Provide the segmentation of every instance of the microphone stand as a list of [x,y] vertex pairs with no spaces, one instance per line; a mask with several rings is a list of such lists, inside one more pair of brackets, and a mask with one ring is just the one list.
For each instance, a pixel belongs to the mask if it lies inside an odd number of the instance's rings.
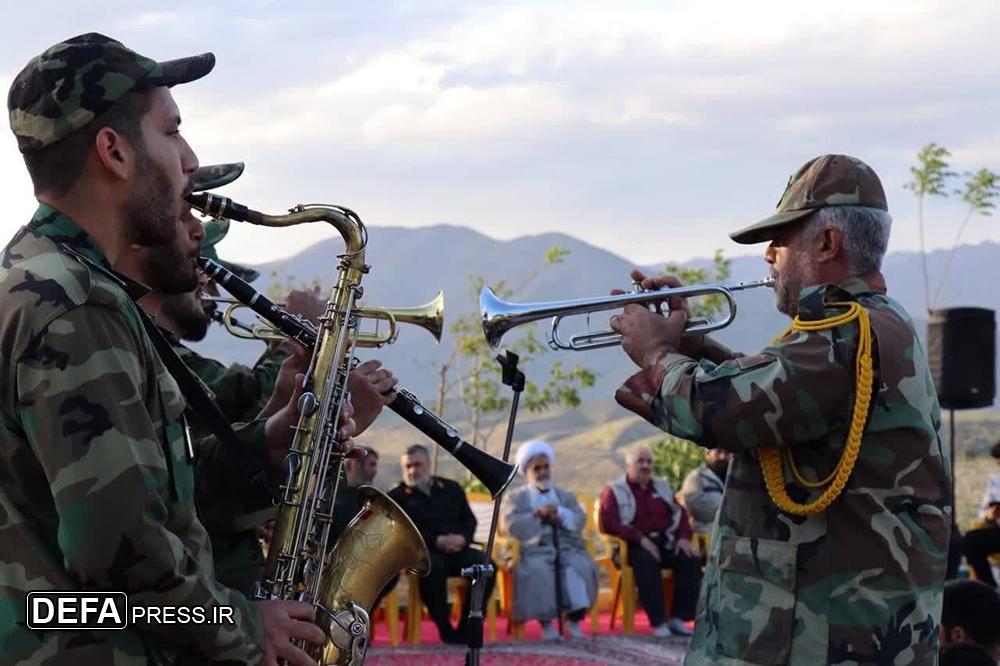
[[[495,498],[487,545],[484,551],[483,563],[463,568],[460,575],[470,580],[470,600],[467,627],[467,641],[468,648],[465,661],[466,666],[480,666],[480,654],[483,644],[483,611],[486,587],[490,578],[495,574],[490,558],[497,529],[502,495],[505,489],[501,489]],[[518,368],[519,356],[507,350],[505,355],[500,355],[496,357],[502,368],[501,382],[514,390],[502,459],[506,463],[509,457],[520,396],[525,387],[525,376]]]

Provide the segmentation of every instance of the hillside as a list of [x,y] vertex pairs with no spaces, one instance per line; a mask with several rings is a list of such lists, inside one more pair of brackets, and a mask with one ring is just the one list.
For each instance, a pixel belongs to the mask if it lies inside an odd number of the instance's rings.
[[[446,319],[477,310],[477,297],[469,288],[469,275],[483,275],[491,284],[502,279],[517,287],[541,267],[545,251],[557,244],[571,251],[563,263],[545,269],[519,291],[517,301],[557,300],[606,293],[612,286],[627,286],[629,261],[562,234],[544,234],[500,242],[463,227],[435,226],[418,229],[371,227],[368,256],[373,271],[363,280],[367,303],[385,305],[414,305],[428,301],[440,288],[446,292]],[[604,482],[622,472],[622,449],[638,441],[654,441],[662,435],[655,429],[609,401],[613,391],[630,370],[618,348],[578,354],[553,352],[523,369],[531,377],[544,377],[550,361],[581,362],[598,373],[598,384],[584,394],[585,408],[573,410],[555,409],[540,415],[521,410],[514,444],[538,436],[553,441],[560,460],[556,468],[562,481],[582,492],[596,493]],[[978,500],[984,474],[993,473],[992,462],[981,454],[1000,437],[1000,415],[993,409],[958,414],[960,517],[968,518]],[[360,354],[382,358],[407,387],[428,402],[436,395],[437,367],[452,348],[449,332],[438,347],[426,333],[404,325],[398,342],[387,349]],[[942,306],[972,305],[1000,309],[1000,292],[991,286],[1000,283],[1000,244],[985,243],[959,248]],[[764,289],[737,294],[739,313],[736,323],[718,336],[733,348],[751,349],[765,345],[787,322],[773,309],[772,294]],[[265,291],[275,272],[282,281],[329,283],[339,243],[328,239],[283,262],[263,265],[256,287]],[[364,438],[384,454],[379,484],[389,485],[398,481],[397,457],[406,445],[420,440],[419,434],[389,411]],[[920,258],[916,253],[890,253],[883,264],[891,293],[914,314],[923,312]],[[200,347],[204,353],[226,361],[252,362],[262,347],[254,343],[237,342],[215,326],[212,334]],[[733,281],[758,279],[767,273],[760,256],[739,256],[732,260]],[[448,403],[444,416],[462,433],[470,432],[457,404]],[[499,454],[504,433],[502,423],[486,444],[491,453]],[[441,456],[441,473],[454,476],[461,473],[446,453]],[[934,281],[945,260],[943,251],[928,257]],[[926,328],[926,318],[917,316],[916,326],[922,334]],[[596,314],[593,326],[604,326],[607,318]]]
[[[443,289],[446,295],[446,332],[439,346],[424,332],[405,325],[396,344],[366,355],[378,357],[394,370],[406,386],[421,396],[437,394],[437,368],[449,354],[453,345],[447,321],[477,310],[478,296],[470,289],[470,276],[483,276],[491,285],[503,280],[520,289],[515,299],[520,302],[557,300],[606,294],[611,287],[628,287],[628,271],[634,266],[625,259],[563,234],[542,234],[501,242],[467,228],[442,225],[416,229],[370,227],[367,259],[373,269],[363,282],[366,304],[389,306],[421,305]],[[987,243],[959,248],[941,305],[973,305],[1000,309],[1000,292],[987,286],[1000,283],[1000,243]],[[760,348],[785,327],[786,319],[774,310],[771,291],[758,290],[737,293],[739,315],[735,324],[717,335],[723,342],[740,349]],[[341,246],[338,240],[327,239],[284,261],[257,266],[263,275],[254,285],[265,292],[276,274],[282,282],[332,284],[334,259]],[[587,401],[606,401],[628,368],[619,349],[608,349],[579,354],[564,352],[547,354],[525,370],[530,377],[545,377],[550,364],[559,358],[564,364],[583,363],[598,374],[597,385],[582,396]],[[926,330],[918,253],[888,253],[884,267],[890,291],[915,317],[919,332]],[[236,343],[216,326],[199,348],[206,355],[228,362],[252,363],[263,347],[253,343]],[[756,280],[768,274],[760,256],[735,256],[732,261],[732,281]],[[570,251],[562,263],[541,270],[545,251],[558,244]],[[945,252],[934,252],[928,257],[933,284],[944,263]],[[607,314],[594,315],[592,326],[605,327]],[[534,323],[538,336],[544,336],[548,323]],[[657,273],[663,265],[646,268]],[[670,259],[665,250],[664,265]]]

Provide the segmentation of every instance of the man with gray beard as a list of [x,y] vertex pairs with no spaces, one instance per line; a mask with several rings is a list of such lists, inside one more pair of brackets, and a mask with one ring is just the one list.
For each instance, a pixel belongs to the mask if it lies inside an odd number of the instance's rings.
[[[868,164],[847,155],[824,155],[808,161],[791,178],[774,215],[732,234],[737,243],[770,242],[763,255],[775,280],[776,308],[793,319],[791,327],[756,355],[737,354],[708,337],[683,335],[689,319],[682,302],[672,302],[666,318],[635,304],[613,319],[613,327],[623,335],[623,350],[641,369],[616,393],[617,400],[663,430],[707,448],[723,448],[734,453],[715,530],[687,664],[935,664],[952,514],[951,461],[939,438],[940,412],[926,356],[907,311],[887,294],[881,268],[891,222],[881,182]],[[636,271],[635,276],[647,290],[679,283],[672,277],[647,278]]]
[[[408,447],[401,459],[402,481],[388,493],[409,516],[425,541],[430,555],[431,569],[429,575],[419,579],[421,597],[438,629],[441,640],[446,643],[467,643],[466,624],[470,596],[466,596],[461,621],[456,629],[450,624],[446,585],[448,576],[460,576],[462,568],[483,563],[483,552],[471,547],[477,524],[477,520],[470,507],[463,488],[455,481],[431,475],[429,450],[420,443]],[[494,579],[489,577],[484,599],[489,599],[494,583]]]

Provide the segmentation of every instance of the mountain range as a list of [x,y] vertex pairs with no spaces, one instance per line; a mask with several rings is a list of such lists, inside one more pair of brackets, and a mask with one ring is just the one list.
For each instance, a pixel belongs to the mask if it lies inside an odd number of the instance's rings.
[[[387,227],[370,227],[367,261],[373,267],[363,282],[366,303],[393,306],[425,304],[440,288],[446,292],[446,320],[478,311],[478,295],[472,292],[470,276],[482,276],[489,285],[502,281],[519,288],[513,301],[542,301],[601,295],[613,287],[628,287],[628,271],[634,266],[625,259],[564,234],[547,234],[500,241],[463,227],[442,225],[415,229]],[[582,363],[597,374],[597,385],[581,393],[585,404],[576,410],[559,407],[536,413],[520,410],[513,444],[536,437],[550,441],[557,455],[557,478],[578,492],[595,495],[606,481],[623,472],[622,452],[631,445],[662,440],[664,434],[610,400],[616,386],[633,370],[620,348],[581,352],[549,352],[522,366],[527,376],[543,382],[552,362]],[[381,358],[406,386],[433,407],[437,395],[438,367],[453,349],[454,337],[447,328],[440,346],[425,332],[403,324],[397,343],[379,350],[360,350],[359,356]],[[980,306],[996,310],[1000,305],[1000,243],[958,247],[940,306]],[[1000,435],[1000,417],[995,409],[958,413],[959,514],[965,521],[974,514],[986,468],[979,458]],[[771,291],[761,289],[737,292],[738,314],[735,323],[716,335],[733,348],[751,350],[760,348],[787,326],[787,319],[775,311]],[[253,285],[264,292],[277,279],[281,285],[309,283],[331,284],[340,241],[323,240],[290,259],[257,266],[263,275]],[[422,437],[403,420],[387,410],[359,440],[377,447],[382,458],[376,484],[387,488],[398,480],[397,455]],[[890,252],[883,265],[890,292],[915,316],[917,331],[925,333],[921,256],[912,252]],[[229,362],[253,363],[263,346],[252,342],[237,342],[218,326],[198,348],[207,355]],[[731,257],[732,282],[760,279],[768,273],[760,255]],[[471,439],[472,426],[456,400],[447,402],[442,416],[464,437]],[[497,456],[502,448],[507,414],[490,415],[489,422],[499,424],[482,445]],[[932,252],[928,258],[932,285],[936,285],[947,258],[945,252]],[[464,474],[452,456],[441,454],[437,473],[457,478]],[[556,245],[569,251],[560,263],[543,268],[545,252]],[[669,260],[669,238],[651,239],[664,247],[663,265],[645,266],[646,272],[659,272]],[[608,312],[593,316],[594,328],[606,326]],[[711,266],[709,258],[684,263],[691,268]],[[547,322],[535,324],[539,339],[547,333]]]
[[[500,241],[463,226],[440,225],[420,228],[370,227],[366,258],[372,269],[363,281],[365,305],[408,306],[426,303],[441,289],[446,294],[445,333],[439,346],[425,331],[403,324],[396,344],[377,350],[361,350],[358,356],[379,358],[396,373],[402,384],[426,400],[437,394],[439,365],[450,355],[455,341],[447,321],[478,310],[478,294],[472,291],[472,277],[481,276],[488,285],[502,281],[518,290],[512,300],[519,302],[549,301],[606,294],[613,287],[629,288],[628,271],[635,266],[626,259],[565,234],[549,233]],[[1000,301],[1000,243],[987,242],[958,247],[938,307],[977,306],[998,310]],[[753,350],[765,345],[787,325],[787,319],[774,310],[772,292],[766,288],[737,292],[738,315],[735,324],[716,334],[721,341],[736,349]],[[582,364],[597,374],[597,384],[580,395],[585,402],[606,401],[632,367],[619,348],[584,352],[547,352],[522,367],[529,379],[544,380],[552,363],[560,359],[564,365]],[[256,266],[262,275],[253,285],[263,292],[277,279],[281,284],[306,284],[315,281],[327,288],[335,277],[336,256],[343,246],[339,238],[327,238],[290,258]],[[921,336],[927,331],[919,252],[889,252],[882,263],[890,293],[912,313]],[[213,327],[207,339],[195,347],[202,353],[225,362],[252,363],[263,348],[259,343],[235,341],[219,327]],[[766,277],[768,268],[759,255],[731,257],[732,283]],[[938,284],[947,256],[943,250],[927,255],[932,288]],[[663,264],[642,267],[649,273],[660,273],[669,259],[669,236],[649,240],[664,246]],[[544,254],[555,245],[568,251],[559,264],[545,265]],[[606,328],[608,312],[593,315],[592,328]],[[689,267],[707,267],[712,263],[708,258],[682,263]],[[534,324],[538,338],[546,337],[548,322]],[[577,330],[587,325],[580,317]]]

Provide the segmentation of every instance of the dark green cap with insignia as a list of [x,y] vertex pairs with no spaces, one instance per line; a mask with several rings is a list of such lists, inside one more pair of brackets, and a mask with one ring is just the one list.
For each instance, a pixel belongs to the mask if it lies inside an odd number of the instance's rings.
[[791,177],[779,202],[775,214],[763,220],[731,234],[731,239],[738,243],[749,244],[772,240],[778,228],[807,216],[820,208],[834,206],[862,206],[888,211],[884,190],[876,173],[863,161],[847,155],[823,155],[811,160],[804,165]]
[[134,52],[115,40],[97,33],[86,33],[56,44],[28,62],[12,83],[8,97],[9,121],[22,153],[35,152],[53,144],[81,129],[130,91],[190,82],[208,74],[214,66],[216,57],[211,53],[163,62],[158,62]]

